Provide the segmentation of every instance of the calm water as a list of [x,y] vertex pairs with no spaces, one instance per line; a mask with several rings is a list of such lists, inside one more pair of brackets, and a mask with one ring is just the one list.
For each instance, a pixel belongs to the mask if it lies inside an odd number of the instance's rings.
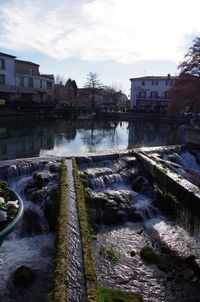
[[100,120],[96,121],[82,120],[57,120],[42,118],[38,119],[34,118],[21,118],[1,118],[0,123],[0,160],[28,157],[48,155],[67,156],[90,153],[110,151],[125,150],[135,147],[150,146],[157,146],[180,143],[178,135],[178,129],[177,125],[170,125],[145,122],[131,121],[133,122]]

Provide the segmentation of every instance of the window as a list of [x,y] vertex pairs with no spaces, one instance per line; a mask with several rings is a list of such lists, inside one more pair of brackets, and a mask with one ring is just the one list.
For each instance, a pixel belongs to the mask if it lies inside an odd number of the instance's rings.
[[29,88],[33,88],[33,78],[28,78],[28,86]]
[[19,85],[20,87],[24,87],[24,77],[20,77],[19,81]]
[[139,95],[139,97],[145,99],[146,97],[146,91],[141,91]]
[[145,86],[145,81],[142,81],[142,86]]
[[42,90],[43,85],[42,87],[42,80],[40,80],[40,87]]
[[47,82],[47,89],[52,89],[52,82]]
[[5,75],[0,74],[0,85],[5,84]]
[[0,69],[5,69],[5,60],[4,59],[0,59]]
[[158,81],[154,80],[152,82],[152,86],[158,86]]
[[151,99],[157,99],[158,97],[158,92],[156,91],[151,91]]
[[171,87],[173,84],[173,82],[171,81],[166,81],[166,86],[170,85]]

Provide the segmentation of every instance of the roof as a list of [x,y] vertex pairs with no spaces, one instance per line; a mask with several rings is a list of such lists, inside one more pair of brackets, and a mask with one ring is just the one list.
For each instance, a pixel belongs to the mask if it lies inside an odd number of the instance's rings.
[[130,82],[132,80],[164,80],[175,79],[178,77],[176,76],[166,75],[168,76],[147,76],[134,78],[130,78]]
[[19,60],[15,60],[16,63],[27,64],[31,65],[40,66],[40,65],[29,61]]
[[0,56],[4,56],[12,58],[16,58],[17,57],[6,53],[0,52]]

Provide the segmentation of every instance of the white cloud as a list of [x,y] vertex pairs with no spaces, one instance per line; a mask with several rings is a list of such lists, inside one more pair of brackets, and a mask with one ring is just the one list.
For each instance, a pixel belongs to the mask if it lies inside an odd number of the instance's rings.
[[188,43],[187,39],[194,33],[194,36],[200,32],[200,26],[198,13],[200,9],[200,4],[199,0],[190,0],[190,2],[183,0],[170,0],[166,1],[156,0],[123,0],[92,0],[88,1],[84,0],[42,0],[11,0],[5,2],[0,7],[0,47],[18,50],[33,49],[52,57],[59,59],[74,57],[84,60],[114,60],[118,62],[127,63],[133,62],[139,60],[171,60],[180,61],[186,50],[183,46]]

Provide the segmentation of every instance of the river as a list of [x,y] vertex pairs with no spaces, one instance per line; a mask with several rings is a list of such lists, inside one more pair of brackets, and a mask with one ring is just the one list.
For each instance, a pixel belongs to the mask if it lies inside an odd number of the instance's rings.
[[6,117],[0,119],[0,160],[50,155],[67,156],[110,151],[118,151],[130,149],[134,147],[153,146],[171,145],[180,143],[179,132],[179,125],[158,124],[157,122],[133,121],[129,122],[125,121],[99,120],[81,120],[59,119],[49,119],[45,117],[36,118],[24,117]]

